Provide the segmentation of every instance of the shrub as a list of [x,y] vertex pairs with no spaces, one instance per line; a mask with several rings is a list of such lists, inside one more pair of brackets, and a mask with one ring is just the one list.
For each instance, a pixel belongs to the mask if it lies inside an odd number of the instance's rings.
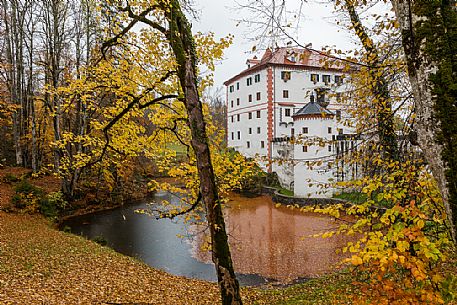
[[58,213],[62,211],[67,207],[68,203],[64,198],[64,196],[60,191],[58,192],[53,192],[40,199],[40,213],[49,218],[53,218],[57,217]]
[[23,201],[22,200],[22,196],[19,194],[14,194],[11,199],[12,204],[17,208],[21,209],[25,207],[25,205]]
[[15,207],[22,210],[27,213],[35,213],[39,211],[41,198],[42,198],[44,193],[43,190],[33,185],[25,179],[19,182],[15,187],[16,194],[12,197],[11,201],[14,206]]
[[10,173],[7,173],[3,179],[4,182],[10,184],[16,182],[20,181],[19,180],[19,178],[14,175]]
[[62,192],[58,191],[59,192],[53,192],[48,194],[46,197],[49,202],[59,210],[66,210],[64,209],[68,206],[68,202],[66,201]]
[[56,218],[58,213],[56,207],[49,201],[47,197],[45,197],[41,199],[39,203],[39,212],[43,215],[49,218]]
[[100,235],[95,237],[94,236],[93,241],[102,246],[106,246],[108,242],[107,241],[103,236]]
[[16,194],[32,194],[38,197],[41,197],[43,194],[43,190],[33,185],[26,179],[23,180],[22,180],[15,186],[15,190]]
[[63,211],[67,206],[68,204],[61,192],[54,192],[46,195],[42,189],[31,184],[27,179],[22,180],[16,185],[15,190],[16,194],[11,199],[12,204],[17,208],[23,210],[23,212],[32,213],[40,212],[40,213],[49,218],[56,218],[59,212]]

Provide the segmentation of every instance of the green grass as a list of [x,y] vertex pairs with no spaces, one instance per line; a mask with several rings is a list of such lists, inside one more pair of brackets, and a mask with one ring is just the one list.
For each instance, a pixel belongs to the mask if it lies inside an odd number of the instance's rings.
[[278,190],[280,194],[292,197],[294,196],[294,192],[290,190],[283,188],[279,188],[279,190]]
[[[351,304],[347,297],[352,293],[352,276],[346,272],[337,273],[310,280],[304,283],[291,286],[287,288],[274,289],[270,290],[263,290],[261,300],[269,300],[268,304],[275,305],[316,304],[331,304],[335,302],[341,304]],[[254,304],[265,304],[261,301]]]
[[176,155],[182,155],[187,153],[187,149],[184,145],[176,143],[171,144],[167,145],[167,148],[173,150],[178,154]]
[[343,193],[336,195],[332,196],[335,198],[344,200],[357,204],[365,202],[367,199],[367,195],[359,192],[352,192],[348,193],[344,192]]

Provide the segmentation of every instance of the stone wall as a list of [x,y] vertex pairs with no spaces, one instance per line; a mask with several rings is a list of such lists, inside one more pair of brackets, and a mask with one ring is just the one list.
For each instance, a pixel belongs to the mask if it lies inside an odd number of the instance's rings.
[[321,206],[339,204],[350,204],[346,201],[341,199],[333,198],[309,198],[295,197],[284,195],[279,193],[278,189],[272,187],[262,186],[262,194],[269,195],[271,196],[274,202],[289,205],[309,206],[319,205]]

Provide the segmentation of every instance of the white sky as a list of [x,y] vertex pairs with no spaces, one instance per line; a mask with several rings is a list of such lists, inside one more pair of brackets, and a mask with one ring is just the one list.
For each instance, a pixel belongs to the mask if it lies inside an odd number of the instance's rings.
[[[225,60],[218,64],[215,73],[215,86],[223,86],[224,81],[237,74],[246,68],[245,61],[255,55],[250,52],[255,43],[249,40],[246,34],[249,30],[244,23],[236,27],[237,21],[242,15],[246,16],[248,12],[237,11],[233,9],[236,5],[235,0],[196,0],[197,7],[201,12],[199,22],[193,22],[193,32],[197,31],[206,32],[211,31],[215,33],[217,37],[223,37],[232,33],[235,37],[233,45],[225,52]],[[299,34],[298,41],[302,44],[312,43],[314,49],[320,49],[324,46],[335,46],[340,49],[346,50],[353,47],[353,41],[348,33],[336,26],[335,21],[332,4],[317,3],[306,3],[304,6],[304,17],[301,22],[301,28]]]

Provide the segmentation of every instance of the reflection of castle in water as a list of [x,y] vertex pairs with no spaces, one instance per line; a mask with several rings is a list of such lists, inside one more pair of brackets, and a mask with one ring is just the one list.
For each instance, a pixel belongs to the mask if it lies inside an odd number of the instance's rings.
[[[319,237],[315,238],[309,236],[337,228],[339,223],[332,218],[314,214],[297,212],[284,207],[276,208],[270,198],[262,196],[254,199],[250,198],[235,197],[226,210],[226,221],[231,247],[231,251],[236,271],[241,273],[258,274],[264,277],[276,279],[283,281],[291,280],[301,277],[313,277],[335,269],[335,265],[341,261],[343,257],[341,254],[336,254],[336,250],[343,247],[348,238],[344,236],[336,236],[324,239]],[[209,252],[194,251],[193,255],[200,260],[208,263],[212,260]],[[199,235],[195,240],[194,249],[198,249],[204,242],[204,235]]]

